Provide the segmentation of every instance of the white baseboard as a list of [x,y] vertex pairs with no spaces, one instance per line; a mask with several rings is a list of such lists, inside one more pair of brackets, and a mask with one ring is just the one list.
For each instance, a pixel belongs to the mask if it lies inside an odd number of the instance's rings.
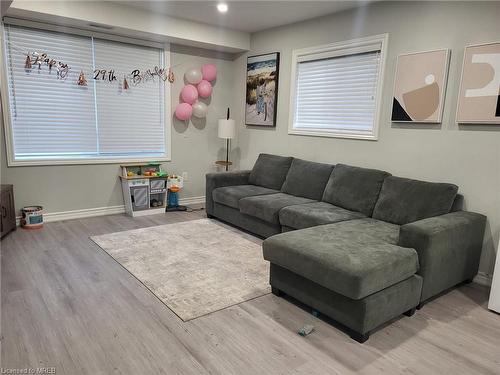
[[478,273],[476,276],[473,281],[478,284],[490,287],[492,284],[492,275],[487,274],[483,272],[478,272]]
[[205,196],[200,196],[196,197],[181,198],[178,202],[182,205],[186,205],[203,204],[205,203]]
[[[43,218],[45,223],[64,220],[67,220],[84,218],[100,216],[117,214],[121,214],[125,212],[125,208],[124,205],[118,205],[116,206],[101,207],[95,208],[74,210],[68,211],[43,213]],[[189,205],[200,204],[205,203],[205,196],[200,196],[196,197],[183,198],[179,200],[179,203],[183,205]],[[19,225],[20,217],[19,215],[16,220],[17,225]]]
[[[119,205],[117,206],[99,207],[95,208],[74,210],[68,211],[43,213],[43,219],[45,223],[64,220],[77,219],[91,217],[108,215],[124,213],[125,211],[124,205]],[[19,215],[16,219],[17,225],[19,225],[20,217]]]

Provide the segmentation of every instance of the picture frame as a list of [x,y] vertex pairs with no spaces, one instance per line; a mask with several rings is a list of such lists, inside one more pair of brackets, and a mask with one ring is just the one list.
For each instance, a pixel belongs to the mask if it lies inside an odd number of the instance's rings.
[[500,125],[500,42],[483,43],[465,46],[463,60],[457,104],[456,117],[456,122],[460,124],[489,124]]
[[270,53],[256,55],[247,57],[246,84],[245,119],[246,126],[253,126],[276,127],[279,78],[280,56],[280,52],[272,52]]
[[397,57],[393,91],[393,101],[391,115],[391,121],[401,123],[419,123],[438,124],[442,122],[448,75],[450,56],[450,49],[438,49],[436,50],[424,51],[402,54]]

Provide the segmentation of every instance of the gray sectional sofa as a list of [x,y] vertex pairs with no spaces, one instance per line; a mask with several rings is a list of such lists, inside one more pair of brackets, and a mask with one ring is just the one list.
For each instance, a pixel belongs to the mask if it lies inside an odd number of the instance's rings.
[[260,154],[252,170],[206,174],[206,209],[208,217],[214,217],[266,238],[263,243],[264,258],[270,262],[270,282],[275,295],[286,293],[346,326],[352,338],[360,342],[366,341],[371,331],[401,314],[412,315],[424,302],[445,290],[465,281],[471,281],[478,269],[486,220],[485,216],[461,210],[462,198],[454,184],[425,182],[392,176],[388,172],[339,164],[333,165],[312,162],[290,157]]

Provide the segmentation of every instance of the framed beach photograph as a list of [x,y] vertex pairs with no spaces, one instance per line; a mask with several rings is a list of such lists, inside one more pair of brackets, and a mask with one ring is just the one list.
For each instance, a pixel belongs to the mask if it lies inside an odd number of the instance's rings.
[[276,115],[278,88],[279,64],[280,55],[279,52],[247,57],[247,63],[246,99],[245,120],[245,124],[255,126],[268,126],[272,127],[276,126]]

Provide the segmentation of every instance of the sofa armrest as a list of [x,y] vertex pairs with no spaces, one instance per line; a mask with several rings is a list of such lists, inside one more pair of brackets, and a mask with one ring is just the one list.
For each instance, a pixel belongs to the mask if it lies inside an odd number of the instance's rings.
[[244,185],[249,184],[250,170],[244,170],[240,171],[236,171],[215,173],[210,173],[206,174],[206,207],[205,207],[207,215],[213,215],[213,201],[212,192],[215,188],[227,186]]
[[418,252],[420,267],[418,274],[423,277],[423,286],[421,302],[459,283],[472,278],[477,274],[481,252],[486,221],[486,216],[475,213],[462,211],[458,211],[421,220],[404,225],[400,227],[399,246],[413,248]]

